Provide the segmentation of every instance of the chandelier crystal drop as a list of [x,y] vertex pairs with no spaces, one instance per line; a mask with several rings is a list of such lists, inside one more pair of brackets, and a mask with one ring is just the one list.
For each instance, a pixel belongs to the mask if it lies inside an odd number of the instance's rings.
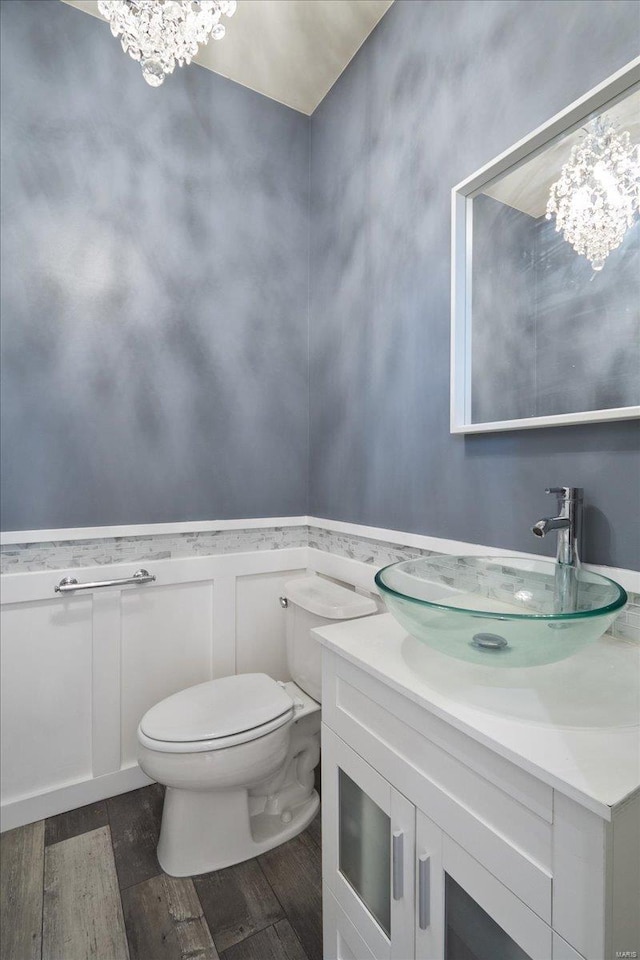
[[640,208],[640,146],[631,144],[629,131],[618,133],[612,121],[597,118],[588,125],[586,139],[573,147],[569,160],[562,168],[560,178],[552,185],[546,211],[546,219],[556,218],[556,231],[562,231],[564,237],[578,253],[586,257],[595,271],[601,270],[609,253],[620,245]]
[[232,17],[236,9],[236,0],[98,0],[98,10],[110,23],[113,36],[120,37],[123,50],[141,64],[144,79],[153,87],[161,85],[166,75],[172,73],[176,65],[189,64],[201,44],[206,44],[211,36],[218,41],[225,35],[225,27],[221,20],[223,16]]

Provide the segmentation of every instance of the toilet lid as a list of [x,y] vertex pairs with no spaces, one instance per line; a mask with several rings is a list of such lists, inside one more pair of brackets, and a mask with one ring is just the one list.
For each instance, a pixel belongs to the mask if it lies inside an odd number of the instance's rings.
[[245,674],[230,676],[193,686],[168,697],[153,707],[144,715],[140,724],[141,731],[151,739],[168,742],[190,742],[228,737],[261,726],[293,711],[293,702],[283,687],[265,674]]

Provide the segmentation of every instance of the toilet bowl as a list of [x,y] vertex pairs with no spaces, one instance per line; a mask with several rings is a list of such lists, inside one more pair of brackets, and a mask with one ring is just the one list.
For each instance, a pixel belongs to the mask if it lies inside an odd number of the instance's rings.
[[377,612],[376,602],[318,577],[305,577],[286,584],[287,625],[287,657],[293,681],[281,682],[262,674],[241,674],[208,681],[175,693],[147,711],[138,726],[138,760],[146,775],[167,787],[157,854],[162,870],[173,876],[190,876],[218,869],[252,858],[297,835],[311,822],[319,807],[319,797],[314,788],[314,771],[319,761],[320,731],[320,649],[309,633],[313,626]]
[[[315,817],[320,801],[313,787],[313,772],[319,757],[320,706],[293,683],[280,684],[263,674],[249,674],[223,678],[192,687],[164,700],[145,715],[138,729],[138,755],[140,766],[149,777],[167,786],[157,855],[163,871],[173,876],[188,876],[221,868],[253,857],[298,834]],[[201,709],[205,698],[212,705],[209,715]],[[178,729],[179,717],[191,718]],[[253,717],[247,720],[247,704],[252,708]],[[260,712],[263,722],[253,723]]]

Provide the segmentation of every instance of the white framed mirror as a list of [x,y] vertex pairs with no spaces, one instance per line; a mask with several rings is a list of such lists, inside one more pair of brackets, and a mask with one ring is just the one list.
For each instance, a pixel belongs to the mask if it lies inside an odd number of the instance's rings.
[[635,418],[640,416],[640,160],[640,57],[452,189],[452,277],[451,432],[463,434]]

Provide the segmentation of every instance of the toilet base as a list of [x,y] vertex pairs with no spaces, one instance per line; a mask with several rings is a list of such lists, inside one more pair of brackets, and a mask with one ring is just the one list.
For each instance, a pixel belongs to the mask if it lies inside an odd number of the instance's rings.
[[250,815],[250,799],[245,789],[210,792],[166,788],[160,836],[157,851],[158,860],[164,872],[171,876],[182,877],[211,872],[250,859],[291,839],[304,830],[314,818],[320,806],[320,800],[315,790],[302,802],[286,811],[286,815],[270,814],[261,811]]

